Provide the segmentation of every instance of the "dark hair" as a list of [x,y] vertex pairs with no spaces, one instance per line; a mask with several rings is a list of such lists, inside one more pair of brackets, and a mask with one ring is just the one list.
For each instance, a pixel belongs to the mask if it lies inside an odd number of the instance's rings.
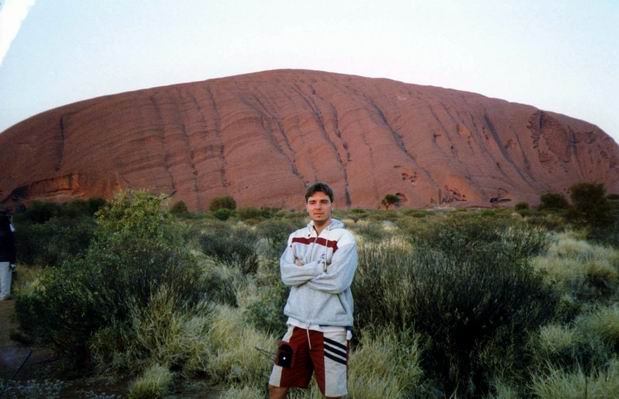
[[329,198],[331,202],[333,202],[333,198],[334,196],[333,191],[326,183],[318,182],[311,185],[306,189],[305,196],[305,202],[307,202],[309,198],[310,197],[317,192],[322,192],[326,194]]

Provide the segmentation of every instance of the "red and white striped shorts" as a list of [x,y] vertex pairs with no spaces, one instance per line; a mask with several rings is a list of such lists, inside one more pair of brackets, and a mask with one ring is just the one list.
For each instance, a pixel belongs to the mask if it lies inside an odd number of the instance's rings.
[[326,396],[343,396],[347,394],[348,341],[346,339],[346,330],[334,332],[323,332],[303,329],[298,327],[289,326],[287,331],[282,340],[292,349],[292,358],[289,367],[281,367],[275,363],[269,381],[270,385],[278,387],[294,387],[307,388],[310,382],[312,373],[315,373],[316,382],[322,394]]

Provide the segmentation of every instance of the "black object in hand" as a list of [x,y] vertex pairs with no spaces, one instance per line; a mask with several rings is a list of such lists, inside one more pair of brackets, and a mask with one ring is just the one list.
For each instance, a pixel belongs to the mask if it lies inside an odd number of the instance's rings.
[[292,364],[293,348],[286,342],[282,341],[279,346],[276,355],[275,363],[279,366],[285,368],[290,368]]

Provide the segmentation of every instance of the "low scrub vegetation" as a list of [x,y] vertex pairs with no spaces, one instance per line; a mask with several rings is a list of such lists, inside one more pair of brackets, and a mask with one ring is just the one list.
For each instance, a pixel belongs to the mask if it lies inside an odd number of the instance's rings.
[[[619,393],[619,251],[611,239],[596,239],[595,227],[556,197],[549,196],[540,209],[519,204],[517,213],[509,209],[440,211],[400,209],[390,211],[358,209],[336,212],[358,239],[359,265],[353,285],[356,312],[349,371],[349,397],[357,399],[392,398],[545,398],[616,397]],[[279,276],[279,258],[290,233],[307,222],[301,212],[262,208],[241,208],[223,199],[206,214],[191,214],[179,203],[170,208],[163,198],[140,192],[123,192],[108,203],[83,201],[66,209],[59,205],[35,204],[15,220],[24,253],[19,262],[32,264],[19,280],[16,310],[21,336],[54,349],[70,365],[85,370],[129,376],[128,397],[162,397],[197,378],[223,390],[222,398],[255,398],[264,396],[276,343],[286,329],[282,312],[288,293]],[[290,398],[320,398],[314,383],[309,390],[293,390]],[[616,223],[602,227],[613,238]],[[614,215],[615,203],[604,194]],[[20,390],[13,382],[2,383]]]

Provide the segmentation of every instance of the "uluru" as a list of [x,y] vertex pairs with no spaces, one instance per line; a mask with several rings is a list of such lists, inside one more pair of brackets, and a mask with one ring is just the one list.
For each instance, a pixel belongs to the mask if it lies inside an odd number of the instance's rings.
[[304,186],[318,180],[330,183],[336,192],[336,206],[377,208],[386,194],[397,194],[405,207],[512,205],[520,201],[536,203],[543,192],[566,192],[571,185],[582,181],[604,183],[608,192],[619,192],[619,148],[612,138],[593,124],[564,115],[467,92],[382,79],[303,70],[276,70],[115,94],[70,104],[38,114],[9,128],[0,135],[0,200],[6,205],[35,200],[59,201],[96,196],[109,197],[122,188],[142,188],[172,195],[174,201],[183,201],[193,210],[205,210],[213,198],[230,194],[240,206],[301,207]]

